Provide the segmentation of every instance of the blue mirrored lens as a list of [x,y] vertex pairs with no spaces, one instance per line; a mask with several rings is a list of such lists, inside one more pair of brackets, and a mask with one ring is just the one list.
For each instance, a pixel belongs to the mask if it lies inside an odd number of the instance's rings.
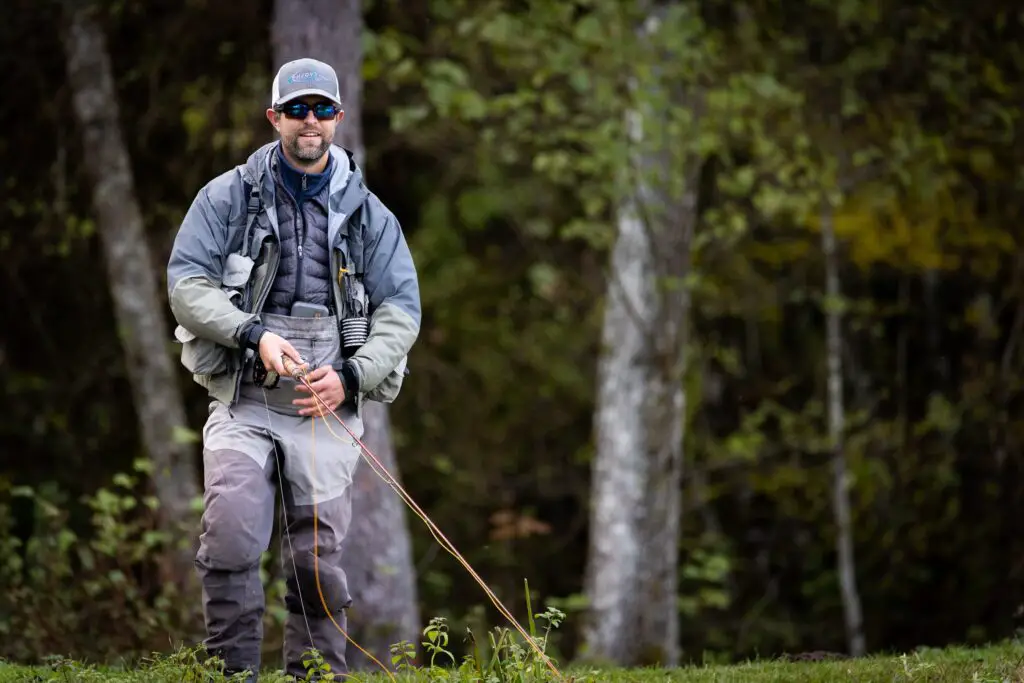
[[304,102],[295,102],[286,104],[281,107],[281,111],[288,117],[293,118],[304,119],[308,114],[311,109],[317,119],[328,119],[333,117],[340,111],[334,104],[327,102],[319,102],[311,106]]

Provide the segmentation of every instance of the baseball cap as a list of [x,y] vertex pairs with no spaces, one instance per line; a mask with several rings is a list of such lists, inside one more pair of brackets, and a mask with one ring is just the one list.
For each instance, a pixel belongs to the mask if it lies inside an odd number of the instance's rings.
[[341,97],[338,79],[335,70],[329,65],[313,58],[301,58],[287,62],[280,67],[273,82],[271,107],[275,107],[297,97],[314,94],[323,96],[341,106]]

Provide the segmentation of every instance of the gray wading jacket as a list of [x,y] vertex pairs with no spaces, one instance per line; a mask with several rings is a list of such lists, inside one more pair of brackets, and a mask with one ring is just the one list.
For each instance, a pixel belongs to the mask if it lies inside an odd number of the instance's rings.
[[[170,308],[178,324],[174,337],[182,344],[181,361],[213,399],[232,405],[237,399],[246,351],[239,336],[251,321],[258,321],[281,259],[274,185],[269,174],[269,160],[278,141],[260,147],[242,164],[210,181],[198,193],[185,216],[174,241],[167,269]],[[370,319],[369,337],[351,358],[358,374],[357,411],[361,412],[362,400],[394,401],[406,374],[407,356],[419,333],[421,315],[418,280],[411,254],[398,221],[391,211],[365,186],[359,169],[346,149],[331,146],[334,163],[329,188],[328,240],[334,309],[347,314],[362,302]]]

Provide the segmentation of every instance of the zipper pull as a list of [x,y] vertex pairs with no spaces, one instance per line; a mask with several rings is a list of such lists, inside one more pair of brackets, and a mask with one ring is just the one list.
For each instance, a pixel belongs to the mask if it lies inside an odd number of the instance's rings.
[[302,190],[304,193],[307,189],[307,175],[304,173],[302,177]]
[[300,242],[297,246],[297,250],[298,256],[300,259],[303,257],[303,248],[301,243]]

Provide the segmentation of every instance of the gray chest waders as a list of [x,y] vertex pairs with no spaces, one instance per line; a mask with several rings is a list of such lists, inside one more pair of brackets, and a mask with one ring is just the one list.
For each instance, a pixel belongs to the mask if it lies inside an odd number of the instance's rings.
[[[292,400],[311,396],[295,390],[296,380],[281,376],[273,389],[266,389],[254,382],[255,353],[244,362],[235,405],[216,403],[203,429],[204,509],[196,566],[203,588],[203,606],[207,629],[206,647],[223,658],[228,668],[258,670],[261,665],[262,623],[265,601],[258,563],[269,546],[273,525],[276,493],[280,498],[285,523],[281,550],[287,582],[284,654],[286,672],[304,679],[303,653],[315,646],[336,673],[346,673],[346,609],[352,602],[341,560],[341,545],[351,522],[352,479],[360,456],[359,446],[346,432],[320,418],[300,416]],[[342,317],[261,315],[262,325],[290,342],[312,369],[351,354],[365,341],[368,331],[368,310],[362,279],[362,245],[350,233],[358,234],[358,221],[352,221],[347,250],[349,255],[337,274]],[[259,208],[258,192],[249,192],[249,214],[241,250],[253,253],[253,215]],[[363,434],[363,424],[353,408],[341,407],[335,412],[358,438]],[[245,311],[259,306],[249,285],[238,296]],[[331,437],[330,426],[340,438]]]

